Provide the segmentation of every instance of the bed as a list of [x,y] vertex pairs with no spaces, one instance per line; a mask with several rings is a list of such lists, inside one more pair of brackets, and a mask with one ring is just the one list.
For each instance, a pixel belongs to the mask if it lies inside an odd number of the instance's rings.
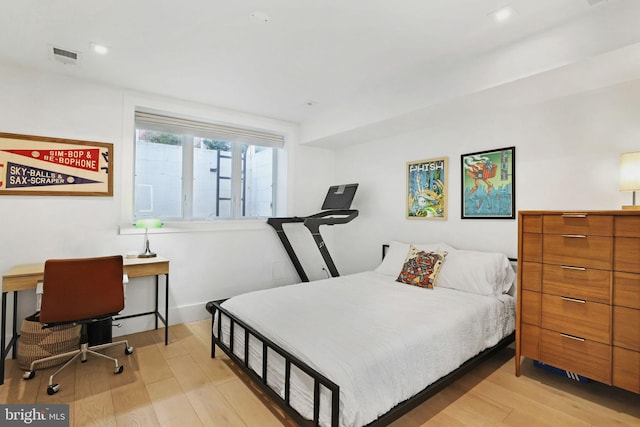
[[[338,427],[385,425],[419,404],[484,357],[512,342],[515,323],[515,298],[510,294],[515,276],[509,260],[502,254],[472,251],[460,251],[441,243],[422,245],[392,242],[382,264],[373,271],[253,292],[211,303],[209,308],[212,313],[212,358],[217,346],[248,373],[251,378],[299,424]],[[412,252],[442,258],[432,287],[408,285],[397,281]]]

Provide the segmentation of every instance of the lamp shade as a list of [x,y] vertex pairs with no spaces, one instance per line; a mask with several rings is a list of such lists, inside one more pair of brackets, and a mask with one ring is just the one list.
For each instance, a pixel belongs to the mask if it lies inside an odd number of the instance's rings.
[[633,191],[640,190],[640,152],[632,152],[630,153],[623,153],[621,159],[620,182],[620,191]]
[[135,228],[160,228],[164,225],[160,219],[151,219],[147,218],[149,219],[141,219],[137,220],[134,224]]

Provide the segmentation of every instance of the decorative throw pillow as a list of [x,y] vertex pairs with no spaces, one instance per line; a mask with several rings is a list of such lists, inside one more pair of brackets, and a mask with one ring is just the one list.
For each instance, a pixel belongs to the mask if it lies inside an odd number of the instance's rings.
[[411,246],[413,246],[420,250],[427,252],[435,251],[436,252],[444,251],[449,252],[457,250],[445,243],[407,243],[396,241],[391,241],[381,263],[374,271],[378,273],[390,276],[397,278],[402,268],[408,254]]
[[434,285],[444,258],[448,253],[444,251],[434,252],[421,251],[413,246],[411,246],[403,267],[396,281],[407,284],[432,289]]

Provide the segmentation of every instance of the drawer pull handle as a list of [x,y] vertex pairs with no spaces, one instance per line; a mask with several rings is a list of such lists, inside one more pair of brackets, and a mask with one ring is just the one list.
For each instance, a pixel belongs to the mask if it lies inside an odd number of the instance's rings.
[[586,300],[582,300],[568,297],[562,296],[561,299],[566,301],[579,303],[584,304],[586,304]]
[[586,235],[572,234],[563,234],[562,237],[571,238],[584,238],[588,237]]
[[586,218],[587,216],[587,214],[581,213],[564,213],[563,212],[562,217],[569,218]]
[[576,337],[568,334],[560,333],[560,335],[566,338],[569,338],[577,341],[584,342],[585,340],[584,338]]
[[586,271],[586,268],[584,267],[578,267],[562,265],[561,267],[562,269],[577,270],[582,271]]

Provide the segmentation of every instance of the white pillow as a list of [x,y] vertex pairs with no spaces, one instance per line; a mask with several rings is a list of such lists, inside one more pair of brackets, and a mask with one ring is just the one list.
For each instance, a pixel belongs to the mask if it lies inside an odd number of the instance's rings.
[[444,260],[435,287],[449,288],[482,295],[498,295],[508,292],[512,285],[516,275],[507,256],[500,253],[496,253],[462,250],[450,251]]
[[417,248],[418,250],[425,251],[453,251],[458,250],[447,244],[442,242],[436,243],[423,243],[425,244],[418,243],[414,243],[410,244]]
[[414,244],[395,241],[390,241],[388,249],[382,262],[374,271],[383,274],[397,278],[403,267],[411,245],[422,251],[455,251],[455,249],[444,243],[426,243],[422,244],[412,243]]

